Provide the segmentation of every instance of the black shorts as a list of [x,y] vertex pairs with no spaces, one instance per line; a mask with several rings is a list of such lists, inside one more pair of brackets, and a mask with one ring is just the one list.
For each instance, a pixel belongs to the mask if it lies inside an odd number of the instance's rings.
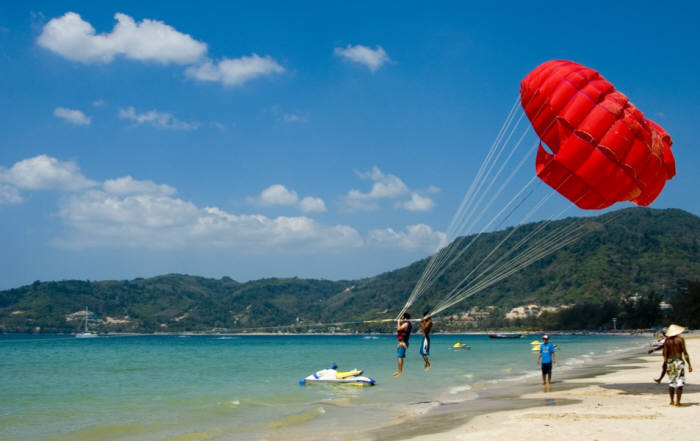
[[551,376],[552,368],[552,364],[551,362],[549,363],[543,363],[541,364],[542,374],[550,374]]

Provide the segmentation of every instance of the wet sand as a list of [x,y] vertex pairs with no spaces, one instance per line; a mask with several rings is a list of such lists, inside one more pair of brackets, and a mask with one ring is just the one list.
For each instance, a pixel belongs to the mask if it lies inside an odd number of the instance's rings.
[[[513,407],[475,415],[461,414],[463,423],[455,428],[455,421],[440,421],[439,417],[434,419],[432,428],[422,425],[418,432],[410,433],[410,429],[395,439],[415,441],[516,440],[579,440],[618,441],[622,439],[698,439],[697,420],[700,416],[700,377],[697,371],[690,373],[686,371],[686,380],[689,384],[684,387],[682,407],[670,406],[666,378],[658,385],[651,380],[660,374],[662,359],[659,351],[651,355],[643,355],[619,361],[609,367],[607,372],[591,377],[570,378],[557,381],[557,372],[555,367],[552,386],[547,390],[541,386],[522,394],[514,403]],[[692,362],[700,359],[700,335],[685,336],[687,348]],[[482,404],[488,404],[488,399]]]

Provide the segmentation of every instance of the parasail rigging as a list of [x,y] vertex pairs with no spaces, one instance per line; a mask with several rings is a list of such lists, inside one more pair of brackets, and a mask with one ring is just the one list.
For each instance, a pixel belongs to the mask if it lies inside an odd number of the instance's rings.
[[[576,241],[592,230],[593,224],[564,223],[553,229],[550,224],[575,206],[587,210],[600,210],[619,202],[630,201],[643,207],[652,203],[675,174],[675,162],[671,151],[672,139],[662,127],[649,119],[597,71],[571,61],[551,60],[539,65],[522,80],[519,96],[513,104],[446,231],[448,244],[432,255],[397,318],[403,313],[444,275],[446,271],[466,253],[485,231],[502,226],[514,216],[522,216],[515,226],[438,301],[430,313],[435,315]],[[570,202],[562,209],[550,210],[551,214],[514,244],[508,240],[548,202],[562,196]],[[534,173],[522,183],[513,184],[514,178],[534,158]],[[520,147],[534,129],[536,139],[533,146],[521,152]],[[550,188],[537,201],[526,202],[540,191],[543,183]],[[481,222],[495,203],[502,207],[487,221]],[[505,202],[500,202],[503,194],[515,193]],[[525,128],[519,127],[525,115],[529,121]],[[519,155],[523,156],[515,163],[511,162]]]

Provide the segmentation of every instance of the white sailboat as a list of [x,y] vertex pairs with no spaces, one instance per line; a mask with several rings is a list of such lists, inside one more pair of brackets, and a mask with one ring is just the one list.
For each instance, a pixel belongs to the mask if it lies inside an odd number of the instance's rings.
[[98,337],[98,334],[94,332],[88,331],[88,308],[86,305],[85,316],[84,332],[82,332],[76,333],[75,337],[78,338],[91,338]]

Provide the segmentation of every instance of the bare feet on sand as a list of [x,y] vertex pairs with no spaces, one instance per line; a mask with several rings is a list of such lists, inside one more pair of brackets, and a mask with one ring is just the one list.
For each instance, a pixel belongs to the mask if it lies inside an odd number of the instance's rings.
[[425,371],[429,371],[431,367],[430,363],[426,363],[424,369]]
[[394,377],[398,377],[402,375],[402,372],[397,371],[393,373],[393,375]]
[[662,378],[657,379],[655,378],[652,380],[658,384],[660,383],[661,379]]

